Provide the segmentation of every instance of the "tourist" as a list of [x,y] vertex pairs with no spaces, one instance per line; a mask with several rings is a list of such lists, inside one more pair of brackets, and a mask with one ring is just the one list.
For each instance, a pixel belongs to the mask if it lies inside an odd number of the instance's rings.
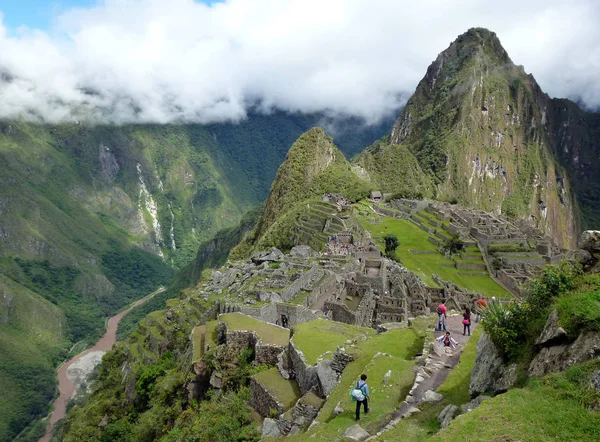
[[357,381],[356,386],[351,393],[352,395],[352,399],[356,401],[356,421],[360,421],[360,411],[361,403],[364,407],[364,413],[366,414],[371,410],[368,406],[368,401],[370,398],[368,386],[366,382],[367,377],[365,373],[360,376],[360,381]]
[[452,338],[449,331],[446,331],[446,333],[437,338],[436,337],[436,341],[440,341],[440,342],[443,347],[447,347],[456,348],[457,342],[457,341]]
[[447,329],[446,327],[447,309],[444,302],[443,302],[438,305],[438,306],[436,310],[438,317],[437,327],[436,330],[439,331],[446,331]]
[[472,335],[471,334],[470,328],[471,322],[471,313],[469,308],[467,307],[464,312],[463,315],[463,322],[462,320],[463,326],[463,335],[464,335],[468,332],[468,336]]
[[476,322],[479,322],[481,317],[481,313],[486,307],[487,309],[487,303],[485,299],[485,297],[481,296],[476,302]]

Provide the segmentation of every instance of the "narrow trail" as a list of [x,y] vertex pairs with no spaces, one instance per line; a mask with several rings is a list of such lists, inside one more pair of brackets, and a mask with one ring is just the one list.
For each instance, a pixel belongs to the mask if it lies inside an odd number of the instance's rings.
[[158,294],[164,292],[166,288],[162,287],[156,291],[137,301],[129,307],[109,319],[107,325],[107,329],[105,333],[96,343],[93,347],[87,349],[61,365],[58,369],[57,376],[59,383],[59,396],[54,403],[53,410],[46,428],[46,432],[39,442],[49,442],[51,438],[54,424],[65,417],[67,404],[75,392],[76,388],[74,384],[67,375],[68,368],[83,357],[93,352],[100,352],[105,353],[110,350],[116,341],[116,336],[118,325],[122,318],[134,308],[143,304]]
[[[450,331],[451,335],[459,344],[453,349],[447,349],[434,342],[434,347],[422,364],[417,365],[417,373],[414,385],[406,399],[401,405],[393,414],[390,421],[377,435],[381,435],[382,433],[396,425],[401,419],[410,416],[425,400],[425,393],[430,390],[435,391],[445,380],[450,372],[458,363],[461,355],[470,338],[468,335],[463,336],[462,314],[458,314],[449,315],[446,321],[447,330]],[[475,321],[475,315],[473,312],[471,320],[471,335],[478,325]],[[441,331],[435,331],[435,338],[437,338],[446,332]]]

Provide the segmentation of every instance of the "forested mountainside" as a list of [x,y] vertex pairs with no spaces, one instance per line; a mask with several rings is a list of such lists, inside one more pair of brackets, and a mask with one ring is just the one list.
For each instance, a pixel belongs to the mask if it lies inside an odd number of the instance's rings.
[[[573,246],[576,235],[582,225],[579,206],[584,216],[583,221],[587,227],[600,223],[598,181],[600,134],[598,115],[584,112],[568,100],[551,99],[542,91],[531,74],[526,74],[523,67],[514,65],[495,34],[485,29],[476,28],[458,37],[431,65],[394,125],[389,142],[364,151],[356,160],[359,172],[386,191],[394,193],[416,188],[422,194],[442,200],[456,200],[462,204],[525,220],[553,236],[564,246]],[[397,175],[390,163],[417,171],[417,164],[429,181],[414,179],[415,173]]]
[[[209,245],[217,232],[236,227],[244,212],[263,201],[277,169],[291,143],[303,132],[317,122],[329,121],[322,115],[297,115],[275,112],[269,116],[253,115],[240,124],[190,125],[88,126],[84,124],[40,125],[19,121],[0,122],[0,311],[0,388],[3,392],[0,408],[0,440],[12,439],[35,417],[44,416],[55,391],[54,366],[71,351],[81,349],[102,334],[104,319],[132,301],[169,282],[174,270],[183,268],[192,261],[202,244]],[[339,135],[350,153],[380,137],[392,127],[390,120],[367,128],[354,122],[339,121]],[[209,246],[212,258],[222,260],[233,245],[230,237],[222,251]]]

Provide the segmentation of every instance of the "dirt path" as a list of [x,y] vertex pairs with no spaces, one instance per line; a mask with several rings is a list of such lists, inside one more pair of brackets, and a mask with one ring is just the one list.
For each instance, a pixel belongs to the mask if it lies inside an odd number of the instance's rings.
[[105,353],[111,349],[116,340],[116,336],[118,325],[121,319],[134,308],[148,301],[157,294],[162,293],[165,289],[162,287],[156,291],[137,301],[129,307],[108,320],[107,329],[104,335],[98,340],[94,346],[80,353],[61,365],[58,369],[57,377],[59,382],[59,397],[55,401],[52,413],[48,422],[45,435],[38,442],[49,442],[51,438],[54,424],[65,417],[67,404],[75,392],[76,387],[67,374],[68,368],[82,358],[90,353],[95,352]]
[[[417,375],[413,386],[405,401],[393,414],[390,421],[378,435],[396,425],[400,419],[407,417],[415,411],[414,408],[418,408],[424,401],[426,392],[430,390],[435,391],[445,380],[451,370],[457,365],[463,350],[471,336],[463,336],[462,314],[456,314],[448,317],[446,322],[447,328],[451,335],[458,343],[456,348],[447,350],[436,342],[432,345],[434,347],[422,364],[417,369]],[[471,335],[477,325],[475,321],[475,314],[472,314],[471,325]],[[446,332],[441,331],[435,331],[435,339]]]

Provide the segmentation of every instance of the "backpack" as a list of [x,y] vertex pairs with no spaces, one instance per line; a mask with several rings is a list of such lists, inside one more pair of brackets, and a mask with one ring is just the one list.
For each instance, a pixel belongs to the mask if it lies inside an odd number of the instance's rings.
[[359,387],[359,381],[357,381],[356,387],[351,390],[350,395],[352,399],[352,401],[364,401],[366,396],[365,395],[363,390],[362,387]]
[[437,310],[436,310],[438,315],[442,315],[443,314],[443,310],[439,307],[438,306]]

